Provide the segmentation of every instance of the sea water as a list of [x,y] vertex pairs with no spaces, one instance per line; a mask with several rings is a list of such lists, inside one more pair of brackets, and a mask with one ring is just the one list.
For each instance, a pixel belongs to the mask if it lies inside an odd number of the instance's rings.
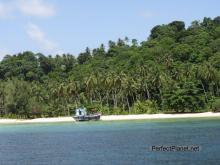
[[[172,119],[128,121],[96,122],[63,123],[49,124],[38,124],[0,125],[0,165],[220,165],[220,118],[214,118],[212,119]],[[152,150],[152,146],[198,146],[200,151],[156,151]]]

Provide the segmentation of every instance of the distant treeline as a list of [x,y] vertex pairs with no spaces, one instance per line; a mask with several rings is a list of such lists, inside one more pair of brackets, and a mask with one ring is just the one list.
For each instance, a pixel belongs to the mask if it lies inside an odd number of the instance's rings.
[[33,117],[45,117],[69,115],[73,113],[74,108],[82,104],[90,110],[95,109],[105,114],[152,113],[162,112],[166,113],[177,112],[198,112],[212,110],[217,111],[220,107],[220,16],[213,19],[204,17],[203,21],[193,21],[187,29],[183,21],[174,21],[166,25],[158,25],[153,28],[148,39],[140,43],[135,39],[130,40],[126,37],[125,39],[120,39],[116,42],[110,41],[108,45],[108,51],[103,44],[98,48],[91,50],[88,48],[75,59],[75,55],[67,54],[52,56],[46,56],[40,53],[36,54],[28,51],[14,55],[6,55],[0,63],[0,112],[1,116],[28,118]]

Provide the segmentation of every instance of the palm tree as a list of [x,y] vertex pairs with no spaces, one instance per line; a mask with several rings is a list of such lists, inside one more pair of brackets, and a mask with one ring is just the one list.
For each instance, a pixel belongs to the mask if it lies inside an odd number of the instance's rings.
[[142,66],[140,67],[138,73],[139,71],[140,78],[138,79],[139,81],[140,86],[140,90],[144,92],[144,96],[146,93],[147,97],[146,99],[151,99],[151,95],[149,89],[149,82],[148,84],[149,79],[149,75],[150,71],[148,67],[146,66]]
[[216,86],[217,91],[219,89],[218,85],[219,87],[219,79],[216,69],[208,62],[207,62],[201,65],[197,68],[196,76],[199,81],[200,81],[202,88],[203,89],[206,100],[207,103],[208,101],[208,97],[207,93],[210,87],[212,88],[212,92],[214,95],[215,91],[214,87]]
[[[105,95],[104,96],[106,99],[106,103],[107,107],[111,107],[110,106],[110,94],[112,90],[111,89],[112,85],[111,87],[112,83],[112,79],[111,74],[107,74],[103,79],[103,92]],[[108,109],[108,115],[109,113],[109,108]]]
[[72,80],[71,79],[67,85],[66,90],[68,97],[68,98],[72,98],[70,100],[74,102],[75,103],[75,107],[76,109],[79,103],[79,94],[80,86],[79,82]]
[[93,98],[95,98],[95,90],[97,86],[98,82],[98,81],[95,75],[93,74],[92,74],[86,79],[85,83],[86,87],[86,91],[87,95],[89,98],[91,105],[93,101]]
[[[128,76],[129,75],[124,74],[126,73],[121,72],[120,76],[121,78],[121,83],[122,81],[121,86],[122,94],[123,96],[121,97],[125,98],[126,102],[127,106],[130,114],[131,110],[131,107],[135,100],[134,99],[133,95],[136,94],[137,94],[137,85],[133,78]],[[125,104],[124,102],[123,106]]]

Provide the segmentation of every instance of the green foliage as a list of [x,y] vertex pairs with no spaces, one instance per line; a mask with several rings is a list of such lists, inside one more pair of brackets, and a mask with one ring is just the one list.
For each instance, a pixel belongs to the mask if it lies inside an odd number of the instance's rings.
[[181,31],[185,30],[185,23],[181,21],[174,21],[169,24],[169,25],[173,27],[173,29],[174,27],[177,32],[181,32]]
[[99,106],[99,109],[98,107],[97,112],[99,112],[104,115],[109,115],[113,112],[111,112],[112,110],[107,106]]
[[210,58],[210,61],[213,66],[219,70],[220,68],[220,52],[218,52],[218,53],[214,55],[214,56]]
[[151,114],[157,113],[157,109],[156,108],[155,103],[149,100],[145,100],[147,101],[139,101],[135,102],[133,108],[133,112],[137,114],[142,114],[146,113]]
[[186,82],[184,83],[177,84],[179,85],[175,87],[174,86],[173,90],[168,93],[165,94],[164,106],[165,105],[166,105],[168,109],[174,110],[176,112],[197,112],[197,111],[205,108],[205,105],[204,98],[202,95],[202,91],[198,88],[196,87],[194,83],[190,82]]
[[77,59],[79,64],[83,64],[88,61],[91,57],[90,51],[88,47],[84,53],[80,53]]
[[213,19],[205,17],[202,21],[194,21],[187,29],[184,22],[176,20],[166,25],[157,25],[152,29],[148,40],[139,43],[136,39],[129,40],[127,37],[115,41],[109,41],[107,50],[103,44],[92,50],[88,48],[76,58],[70,54],[65,54],[53,56],[46,56],[40,53],[36,54],[30,51],[24,52],[14,55],[6,55],[0,63],[0,116],[24,118],[63,116],[68,116],[73,114],[76,107],[82,104],[86,106],[91,113],[93,109],[104,114],[128,114],[137,113],[178,112],[197,112],[205,110],[209,105],[212,99],[215,98],[213,105],[217,112],[220,95],[220,16]]
[[189,61],[193,53],[193,51],[191,47],[189,45],[185,44],[179,44],[178,46],[177,44],[173,50],[173,56],[175,60],[178,60],[183,62],[188,61]]
[[220,98],[216,99],[212,102],[211,106],[211,110],[214,112],[220,112],[220,99],[218,99]]
[[151,31],[151,35],[149,36],[153,39],[160,39],[164,37],[168,37],[175,38],[175,31],[173,27],[168,25],[157,25],[159,26],[155,26]]
[[15,113],[26,118],[28,118],[30,115],[30,109],[29,105],[30,101],[30,86],[27,82],[18,80],[17,79],[13,79],[9,81],[8,81],[5,86],[6,87],[5,94],[4,103],[7,108],[8,113]]

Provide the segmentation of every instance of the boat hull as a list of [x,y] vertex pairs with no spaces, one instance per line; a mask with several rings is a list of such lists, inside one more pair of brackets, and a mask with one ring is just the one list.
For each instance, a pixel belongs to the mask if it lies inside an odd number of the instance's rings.
[[95,121],[100,120],[101,115],[88,115],[84,116],[76,116],[72,117],[76,120],[74,121],[92,121],[90,120]]

